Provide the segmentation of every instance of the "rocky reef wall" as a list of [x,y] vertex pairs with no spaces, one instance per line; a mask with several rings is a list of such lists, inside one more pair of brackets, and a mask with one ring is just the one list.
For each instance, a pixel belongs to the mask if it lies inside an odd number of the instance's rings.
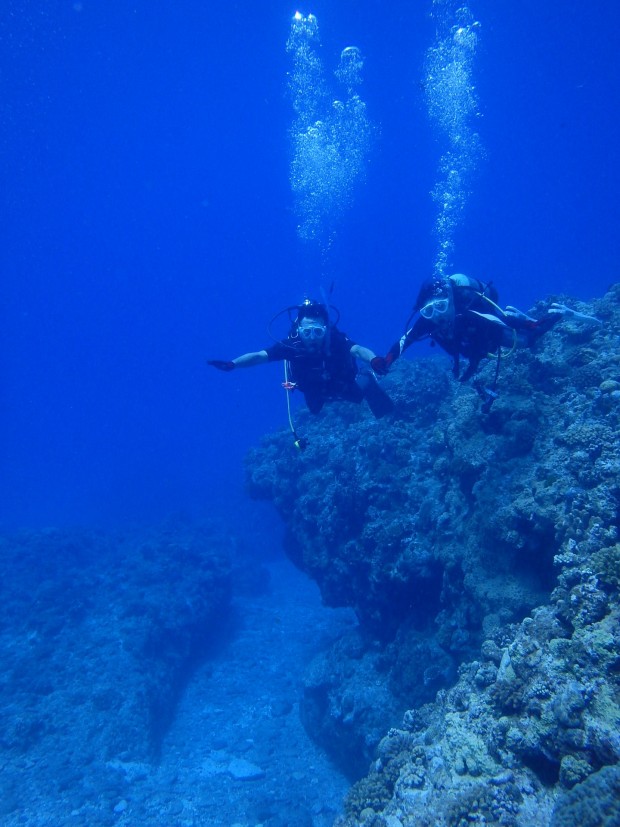
[[[453,381],[446,358],[401,359],[384,382],[399,408],[394,419],[375,421],[363,407],[334,403],[319,417],[300,414],[297,427],[309,440],[307,451],[296,453],[289,433],[270,434],[247,459],[248,488],[252,496],[272,500],[286,524],[287,554],[318,583],[326,604],[354,607],[360,622],[358,634],[341,642],[310,669],[305,688],[306,725],[353,777],[372,770],[352,788],[342,825],[502,824],[554,826],[589,822],[576,819],[577,810],[604,784],[618,785],[620,698],[619,520],[620,506],[620,285],[613,286],[605,296],[586,305],[561,296],[553,298],[600,319],[601,324],[566,318],[529,350],[515,350],[500,362],[499,397],[486,415],[474,387]],[[482,383],[492,383],[496,363],[489,361],[481,374]]]

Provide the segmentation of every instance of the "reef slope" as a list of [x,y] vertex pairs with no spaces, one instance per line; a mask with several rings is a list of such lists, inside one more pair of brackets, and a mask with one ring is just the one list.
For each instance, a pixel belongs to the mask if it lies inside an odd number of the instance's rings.
[[[353,778],[369,773],[352,787],[342,825],[455,825],[466,824],[551,825],[619,823],[620,745],[619,617],[620,403],[620,285],[614,285],[604,297],[588,304],[552,297],[601,320],[601,325],[566,318],[531,351],[516,351],[501,360],[498,398],[487,415],[474,388],[452,380],[447,358],[400,360],[384,383],[399,407],[394,419],[375,421],[363,407],[334,403],[319,418],[300,413],[296,425],[308,440],[308,450],[296,454],[289,432],[270,435],[248,456],[247,477],[250,494],[273,501],[286,525],[286,549],[292,560],[317,581],[327,605],[354,607],[361,627],[313,664],[305,681],[304,723]],[[490,385],[496,364],[489,361],[480,378]]]

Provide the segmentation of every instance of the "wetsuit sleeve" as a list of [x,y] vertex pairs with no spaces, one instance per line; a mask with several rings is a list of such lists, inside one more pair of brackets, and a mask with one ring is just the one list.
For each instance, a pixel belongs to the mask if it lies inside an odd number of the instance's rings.
[[413,342],[418,341],[426,337],[430,334],[432,328],[425,319],[419,318],[413,326],[397,341],[391,346],[386,357],[387,358],[391,356],[388,361],[391,363],[400,357],[404,352]]
[[281,342],[278,342],[273,345],[265,349],[268,357],[268,361],[282,361],[290,357],[289,349]]

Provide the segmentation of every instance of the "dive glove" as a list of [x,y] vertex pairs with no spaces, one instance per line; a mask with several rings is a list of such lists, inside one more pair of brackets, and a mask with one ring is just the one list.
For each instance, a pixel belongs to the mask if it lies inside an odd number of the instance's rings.
[[388,353],[386,357],[380,356],[375,356],[370,363],[372,369],[377,375],[386,376],[394,359],[393,353]]
[[225,372],[231,372],[235,367],[234,361],[214,360],[208,360],[207,364]]

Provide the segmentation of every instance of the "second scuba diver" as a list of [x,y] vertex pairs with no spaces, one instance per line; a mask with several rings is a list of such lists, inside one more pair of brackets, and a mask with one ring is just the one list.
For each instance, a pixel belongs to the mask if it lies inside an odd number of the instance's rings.
[[474,375],[484,357],[495,357],[497,361],[495,380],[491,388],[477,388],[486,399],[485,404],[488,411],[496,395],[495,391],[502,348],[530,347],[566,314],[596,322],[600,320],[576,312],[562,304],[552,303],[544,317],[535,319],[509,305],[504,311],[498,305],[498,293],[492,285],[459,273],[445,278],[427,280],[421,287],[411,316],[407,323],[407,328],[415,312],[419,314],[417,320],[389,350],[385,357],[378,357],[372,364],[377,374],[386,374],[393,362],[414,342],[429,338],[453,358],[453,376],[460,378],[460,357],[468,358],[468,364],[460,379],[465,382]]
[[375,355],[373,351],[354,342],[337,328],[337,322],[331,322],[328,305],[306,299],[298,307],[288,308],[280,312],[297,311],[287,337],[260,351],[246,353],[230,361],[209,360],[207,364],[224,371],[253,366],[275,361],[285,361],[285,387],[289,390],[299,389],[303,393],[307,406],[312,413],[318,413],[326,401],[339,399],[359,403],[365,399],[375,417],[379,418],[391,412],[394,407],[393,402],[378,383],[372,370],[359,370],[356,359],[382,367],[382,358]]

